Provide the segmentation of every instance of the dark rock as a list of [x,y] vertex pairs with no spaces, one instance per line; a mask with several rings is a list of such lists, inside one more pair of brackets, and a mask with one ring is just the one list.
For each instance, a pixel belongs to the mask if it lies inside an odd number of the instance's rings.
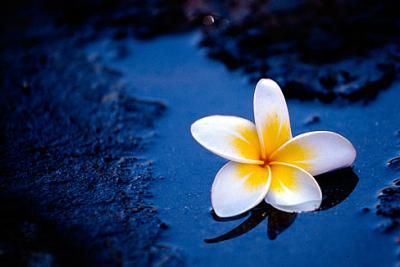
[[330,89],[334,88],[337,84],[338,83],[337,76],[333,73],[329,73],[329,74],[321,76],[319,79],[321,85],[328,89]]
[[393,181],[393,183],[394,185],[399,186],[400,186],[400,178],[396,179]]
[[399,179],[395,179],[392,183],[393,184],[381,190],[378,196],[379,203],[376,207],[376,214],[385,218],[385,220],[377,226],[378,231],[386,233],[391,232],[396,229],[397,229],[400,224],[400,186]]
[[[271,77],[280,83],[287,97],[303,99],[319,99],[326,102],[342,99],[353,101],[367,101],[372,99],[382,90],[388,88],[397,76],[400,62],[400,50],[396,42],[400,39],[399,28],[400,20],[394,10],[399,10],[399,3],[389,0],[364,3],[357,1],[330,1],[326,2],[302,1],[296,4],[279,4],[272,2],[267,4],[263,1],[224,1],[220,2],[212,0],[201,1],[187,0],[168,1],[164,0],[140,1],[69,1],[54,2],[45,0],[39,5],[32,5],[32,9],[44,7],[48,15],[57,22],[53,27],[65,26],[68,31],[76,32],[81,29],[80,25],[85,24],[86,33],[79,35],[80,41],[92,40],[101,32],[111,29],[113,38],[119,40],[132,35],[145,39],[168,33],[184,31],[198,25],[203,28],[201,46],[207,47],[208,54],[211,58],[221,61],[231,70],[239,69],[245,72],[252,83],[262,77]],[[128,53],[122,48],[117,47],[111,54],[116,59],[122,59]],[[32,36],[25,46],[32,47],[40,39],[35,31],[29,31]],[[13,27],[5,28],[9,34],[6,39],[16,41]],[[34,67],[47,64],[47,57],[40,56]],[[3,16],[6,23],[12,18]],[[50,34],[55,28],[49,27]],[[11,10],[3,10],[7,15]]]
[[204,17],[202,21],[205,26],[212,26],[210,25],[214,24],[215,20],[213,16],[212,15],[208,15]]
[[386,221],[379,224],[378,225],[376,229],[378,231],[382,233],[389,233],[397,229],[398,229],[399,223],[398,221]]
[[[326,2],[304,1],[297,5],[274,9],[261,1],[240,2],[238,5],[220,4],[220,11],[231,22],[227,24],[219,24],[204,28],[204,37],[201,44],[209,49],[209,56],[225,63],[228,68],[240,69],[249,74],[249,78],[253,82],[261,77],[270,77],[278,81],[282,86],[286,96],[301,99],[319,99],[325,102],[341,99],[356,101],[373,99],[382,90],[388,88],[397,75],[398,63],[397,56],[399,52],[395,44],[400,38],[398,25],[400,20],[393,10],[400,7],[398,3],[389,0],[381,2],[370,2],[361,4],[357,1],[330,1]],[[261,67],[260,61],[265,66]]]
[[[158,235],[165,227],[159,225],[156,208],[148,205],[145,200],[152,195],[148,192],[151,182],[156,179],[152,174],[151,164],[137,158],[143,152],[143,144],[151,136],[145,133],[151,130],[154,120],[162,114],[166,105],[153,101],[139,100],[127,94],[125,88],[114,86],[121,75],[106,66],[98,67],[96,62],[88,61],[83,51],[67,37],[59,36],[50,42],[45,38],[28,49],[15,46],[4,48],[0,54],[0,62],[8,67],[0,70],[0,125],[2,140],[0,147],[1,160],[0,165],[0,266],[119,266],[126,262],[142,265],[151,265],[159,258],[175,259],[177,253],[157,246]],[[158,250],[152,256],[147,248],[151,244]],[[20,77],[25,77],[21,90],[13,90],[21,87]],[[137,212],[127,212],[139,206]]]
[[163,222],[162,221],[159,225],[160,228],[165,230],[166,229],[170,228],[169,227],[169,225],[167,223]]
[[0,244],[1,249],[0,256],[0,262],[1,266],[81,266],[89,264],[88,258],[80,251],[81,245],[60,230],[58,225],[54,222],[39,216],[33,208],[35,203],[13,197],[9,197],[1,196],[0,211],[2,215],[0,222],[0,235],[1,233]]
[[388,159],[387,165],[389,168],[396,169],[400,169],[400,155],[399,157],[395,157],[389,160]]

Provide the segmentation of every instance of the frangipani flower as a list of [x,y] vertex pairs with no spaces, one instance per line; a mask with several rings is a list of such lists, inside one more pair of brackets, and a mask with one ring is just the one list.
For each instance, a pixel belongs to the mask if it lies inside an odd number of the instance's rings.
[[352,144],[345,138],[337,133],[326,131],[318,131],[305,133],[292,138],[288,111],[284,96],[278,84],[269,79],[261,79],[257,84],[254,96],[254,111],[255,123],[242,118],[231,116],[209,116],[198,120],[191,125],[191,132],[194,138],[204,147],[214,153],[230,161],[219,170],[212,185],[211,200],[213,208],[217,215],[221,217],[231,217],[242,213],[254,207],[264,200],[277,209],[289,212],[313,211],[320,206],[322,199],[321,189],[313,176],[341,168],[351,166],[355,159],[356,152]]

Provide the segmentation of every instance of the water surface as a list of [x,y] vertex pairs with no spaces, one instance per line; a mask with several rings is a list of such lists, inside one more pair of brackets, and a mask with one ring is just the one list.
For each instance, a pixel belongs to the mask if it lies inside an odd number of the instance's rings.
[[[146,157],[154,160],[154,169],[164,179],[153,187],[154,197],[153,202],[158,207],[161,218],[169,224],[169,229],[163,237],[163,242],[177,248],[188,265],[205,266],[254,266],[258,263],[262,266],[392,266],[396,261],[396,247],[393,235],[382,234],[375,229],[382,220],[375,215],[376,193],[399,175],[386,167],[386,161],[398,151],[394,134],[399,128],[398,120],[400,95],[399,84],[394,84],[370,104],[323,104],[319,102],[288,101],[293,135],[313,130],[328,130],[340,133],[352,141],[358,152],[354,169],[359,181],[351,195],[338,205],[323,211],[300,214],[289,227],[273,240],[267,237],[267,220],[263,221],[252,230],[245,234],[233,239],[213,244],[205,243],[204,239],[215,237],[229,231],[247,218],[221,222],[213,219],[210,212],[210,189],[215,174],[226,161],[208,152],[195,142],[190,134],[190,126],[196,119],[212,114],[234,115],[253,120],[252,100],[255,84],[249,84],[244,74],[228,71],[222,64],[210,60],[197,45],[199,36],[197,32],[160,38],[150,41],[125,40],[117,42],[105,40],[90,47],[99,51],[111,51],[104,60],[123,73],[127,84],[132,87],[132,95],[164,101],[169,106],[166,113],[156,126],[156,137],[154,143],[150,144]],[[128,49],[129,55],[115,60],[113,49],[121,46]],[[305,122],[313,115],[319,116],[320,122],[309,124]],[[370,212],[361,212],[365,208],[370,208]]]

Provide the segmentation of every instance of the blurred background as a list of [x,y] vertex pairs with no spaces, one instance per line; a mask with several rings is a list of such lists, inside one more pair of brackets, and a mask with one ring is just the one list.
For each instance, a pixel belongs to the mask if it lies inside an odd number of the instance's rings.
[[[399,259],[400,187],[399,176],[400,164],[399,85],[400,49],[400,3],[396,1],[341,1],[281,0],[259,1],[155,0],[143,1],[103,0],[39,1],[6,1],[0,6],[0,266],[253,266],[257,264],[272,266],[397,266]],[[224,162],[201,149],[191,138],[189,130],[191,122],[206,115],[223,114],[242,116],[252,120],[252,95],[256,82],[265,76],[279,82],[287,99],[294,134],[317,129],[342,133],[355,144],[359,155],[353,169],[317,178],[324,192],[324,204],[320,211],[297,215],[287,214],[263,205],[235,220],[222,221],[214,216],[210,206],[209,191],[215,173]]]

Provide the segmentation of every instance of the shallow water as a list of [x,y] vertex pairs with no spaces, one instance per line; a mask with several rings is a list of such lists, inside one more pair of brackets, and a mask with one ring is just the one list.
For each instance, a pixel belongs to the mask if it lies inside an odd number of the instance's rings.
[[[253,120],[252,100],[255,84],[249,84],[242,74],[228,71],[222,64],[210,60],[197,45],[199,34],[194,33],[165,37],[149,41],[126,40],[117,42],[105,40],[92,45],[89,49],[107,55],[103,61],[124,73],[124,81],[132,88],[131,95],[164,101],[167,105],[167,112],[158,122],[155,131],[157,136],[147,151],[146,157],[154,160],[154,169],[164,179],[153,187],[154,203],[159,209],[160,217],[170,225],[163,238],[163,242],[173,246],[180,252],[188,265],[205,266],[252,266],[256,264],[284,266],[302,265],[313,266],[391,266],[397,261],[395,236],[378,232],[375,227],[383,220],[375,215],[375,208],[377,192],[398,177],[398,173],[386,167],[386,161],[397,154],[399,149],[394,131],[399,130],[400,95],[399,84],[393,84],[391,89],[381,93],[376,100],[367,105],[356,104],[346,105],[288,100],[293,135],[313,130],[331,130],[342,134],[352,141],[358,152],[354,168],[359,180],[355,190],[341,203],[327,210],[298,215],[294,222],[273,241],[267,237],[267,221],[263,221],[249,232],[236,238],[215,244],[208,244],[203,240],[223,234],[241,223],[245,218],[232,221],[219,222],[213,219],[210,210],[210,189],[214,176],[225,161],[205,150],[192,139],[189,129],[192,122],[203,116],[217,114],[236,115]],[[115,52],[123,47],[129,54],[116,60]],[[320,121],[313,124],[304,123],[313,115],[320,116]],[[371,212],[363,213],[362,208],[370,208]]]

